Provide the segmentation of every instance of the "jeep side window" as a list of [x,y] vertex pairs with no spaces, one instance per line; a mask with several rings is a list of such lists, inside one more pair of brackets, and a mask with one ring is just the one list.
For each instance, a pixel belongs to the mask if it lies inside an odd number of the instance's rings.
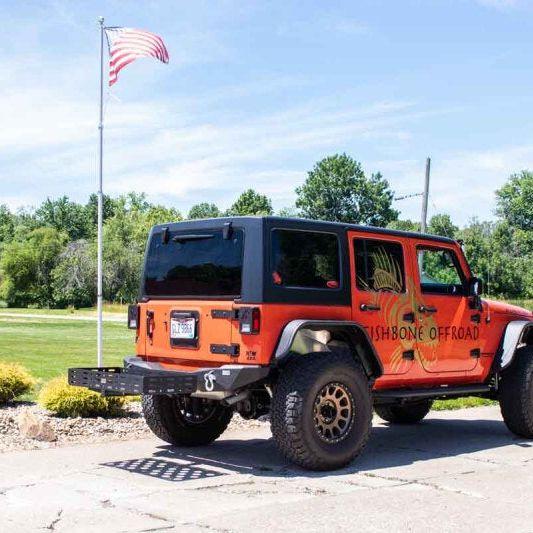
[[452,250],[446,249],[418,247],[418,262],[422,294],[423,293],[459,295],[464,295],[464,277],[457,258],[455,254]]
[[289,287],[299,287],[325,289],[338,289],[340,285],[340,266],[338,237],[334,234],[305,231],[298,231],[275,229],[272,233],[272,280],[275,285]]
[[404,262],[402,246],[398,243],[393,242],[368,239],[355,239],[354,244],[356,276],[356,285],[358,289],[366,291],[383,292],[394,292],[398,293],[405,292],[405,279]]

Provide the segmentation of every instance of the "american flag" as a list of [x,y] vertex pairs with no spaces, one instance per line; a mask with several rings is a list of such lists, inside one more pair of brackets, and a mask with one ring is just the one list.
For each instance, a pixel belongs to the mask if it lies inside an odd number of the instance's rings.
[[109,86],[113,85],[118,80],[118,73],[127,65],[139,57],[146,57],[151,56],[165,63],[169,63],[169,55],[162,38],[150,32],[131,28],[117,27],[109,27],[105,28],[109,49],[110,66],[109,75]]

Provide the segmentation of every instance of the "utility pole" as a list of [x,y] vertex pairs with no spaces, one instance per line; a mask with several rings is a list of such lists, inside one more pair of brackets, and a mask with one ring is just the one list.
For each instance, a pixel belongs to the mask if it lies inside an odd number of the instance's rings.
[[425,182],[422,205],[421,224],[421,233],[425,233],[427,228],[427,214],[429,191],[430,171],[431,159],[428,157],[426,161]]

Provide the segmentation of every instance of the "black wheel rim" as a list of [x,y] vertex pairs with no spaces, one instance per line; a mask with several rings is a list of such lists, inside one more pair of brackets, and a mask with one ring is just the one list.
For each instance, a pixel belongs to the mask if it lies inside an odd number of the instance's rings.
[[337,382],[331,382],[324,386],[318,393],[315,398],[313,409],[314,425],[316,431],[321,440],[331,444],[339,442],[345,439],[349,433],[353,424],[355,411],[353,397],[349,390],[344,384]]
[[195,425],[204,423],[214,416],[217,406],[216,402],[202,398],[193,398],[184,396],[184,397],[176,397],[176,407],[182,419],[189,424]]

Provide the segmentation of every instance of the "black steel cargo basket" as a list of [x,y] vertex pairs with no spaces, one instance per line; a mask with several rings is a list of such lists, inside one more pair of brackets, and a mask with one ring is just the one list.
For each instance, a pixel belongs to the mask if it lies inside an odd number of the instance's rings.
[[182,373],[156,373],[144,374],[128,372],[128,369],[117,367],[106,367],[104,368],[73,368],[68,370],[68,378],[69,384],[84,387],[107,396],[112,396],[150,394],[189,394],[197,390],[197,376],[192,373],[188,374]]

